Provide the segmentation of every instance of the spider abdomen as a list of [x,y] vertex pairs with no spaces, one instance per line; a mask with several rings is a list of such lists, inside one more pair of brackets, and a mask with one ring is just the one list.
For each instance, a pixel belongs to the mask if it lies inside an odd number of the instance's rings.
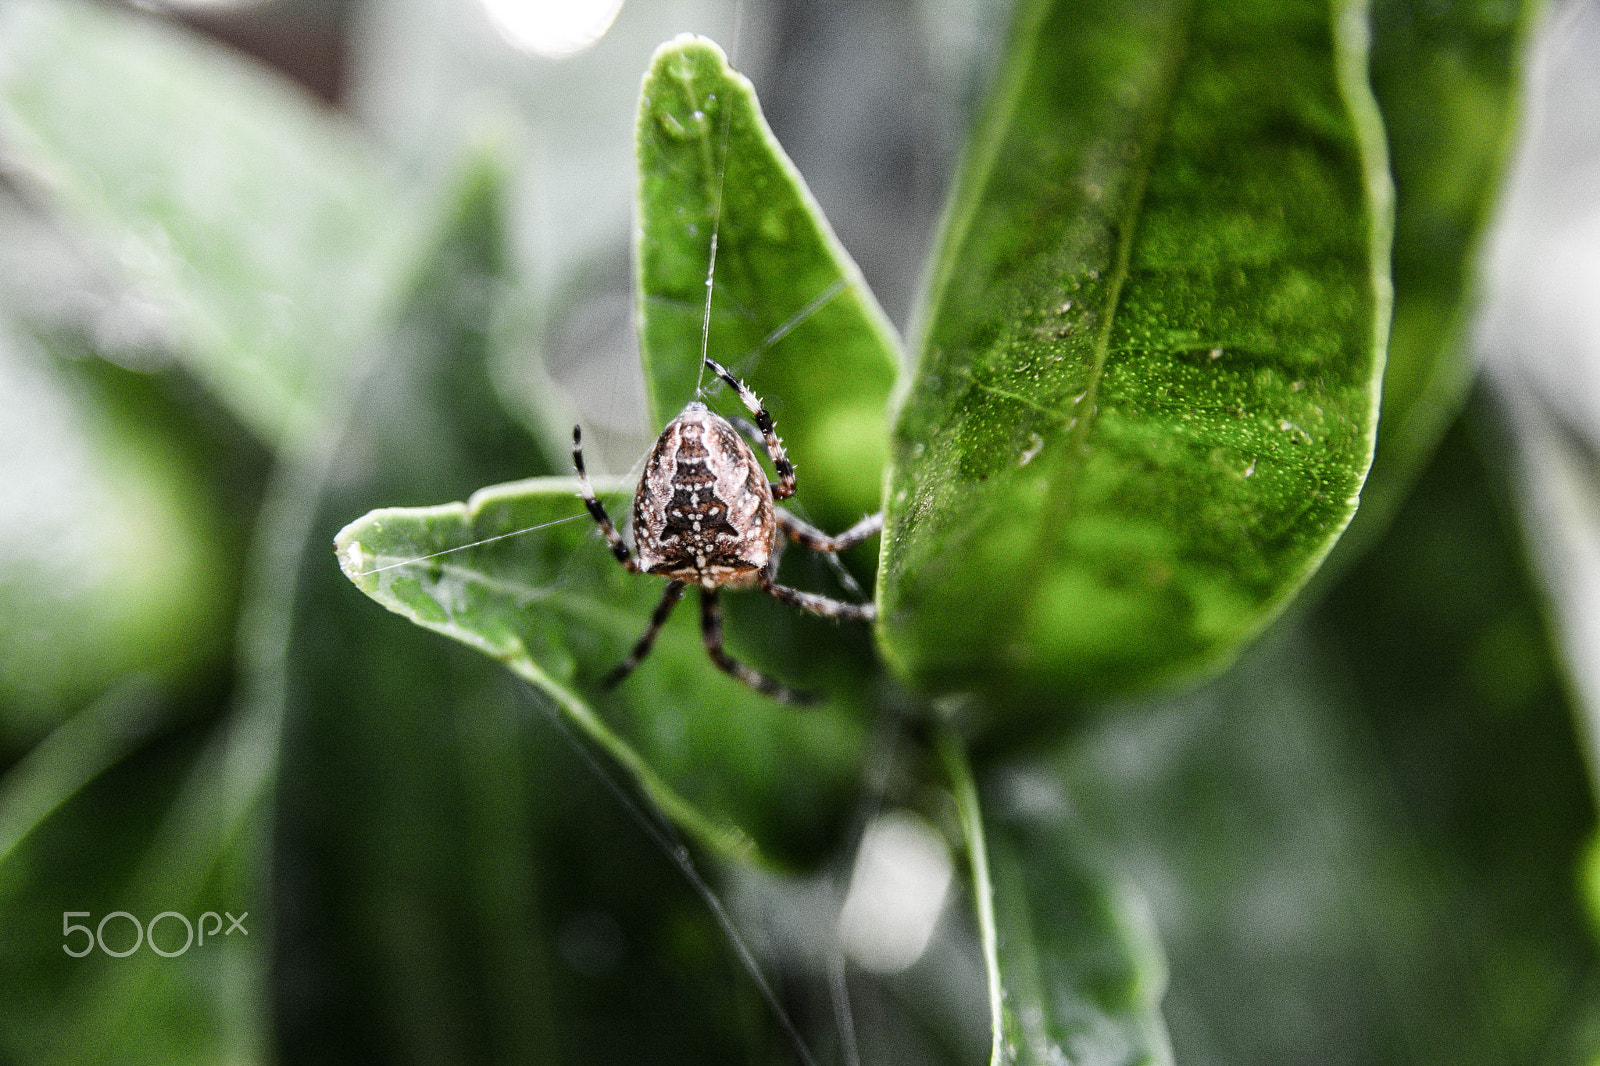
[[754,452],[730,423],[695,401],[666,426],[650,452],[634,498],[633,533],[640,570],[712,588],[722,585],[744,586],[754,583],[771,556],[776,528],[772,495],[768,479]]
[[580,496],[619,564],[631,573],[648,573],[670,578],[648,626],[626,658],[601,681],[606,688],[617,684],[643,662],[689,582],[700,585],[702,643],[717,667],[754,690],[784,702],[801,704],[812,700],[731,658],[724,646],[718,586],[755,587],[778,600],[822,617],[870,622],[877,616],[874,604],[846,602],[780,585],[775,580],[779,532],[814,551],[832,555],[882,531],[882,514],[868,516],[843,533],[831,537],[776,507],[773,500],[793,497],[797,477],[761,399],[709,356],[704,365],[735,391],[753,419],[779,480],[770,483],[754,452],[730,423],[693,401],[666,427],[650,452],[634,498],[633,527],[635,546],[631,552],[589,483],[583,459],[581,427],[573,427],[573,455]]

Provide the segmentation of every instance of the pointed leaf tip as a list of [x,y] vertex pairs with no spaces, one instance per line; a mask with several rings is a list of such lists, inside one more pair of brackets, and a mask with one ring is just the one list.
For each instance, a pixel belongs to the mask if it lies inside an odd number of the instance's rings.
[[[887,404],[900,364],[898,336],[765,121],[749,80],[729,66],[723,50],[706,38],[684,34],[660,48],[643,83],[636,132],[640,176],[636,265],[640,305],[640,347],[654,419],[662,426],[699,393],[703,352],[726,366],[767,402],[801,477],[800,498],[813,518],[827,525],[850,522],[881,507],[882,472],[888,455]],[[707,308],[707,274],[714,259],[715,275]]]

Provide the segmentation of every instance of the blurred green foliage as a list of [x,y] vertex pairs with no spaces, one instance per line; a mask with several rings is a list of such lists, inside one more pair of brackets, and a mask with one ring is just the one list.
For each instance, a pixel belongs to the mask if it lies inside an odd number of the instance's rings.
[[[735,9],[633,5],[597,49],[564,65],[510,54],[467,0],[369,4],[352,22],[350,118],[163,18],[77,0],[5,0],[0,18],[0,540],[0,1060],[23,1063],[235,1061],[1591,1063],[1600,1047],[1593,800],[1573,701],[1516,522],[1504,411],[1487,391],[1460,407],[1471,369],[1460,342],[1472,257],[1511,135],[1531,4],[1020,4],[1015,14],[884,0],[848,14],[778,4],[743,27],[768,114],[714,46],[692,38],[648,56],[685,27],[735,41]],[[574,496],[565,441],[575,420],[595,427],[592,461],[636,451],[695,392],[711,228],[719,233],[708,346],[763,394],[799,462],[802,512],[833,530],[889,495],[879,631],[823,623],[756,596],[727,597],[733,653],[828,700],[816,710],[774,705],[713,670],[687,617],[618,692],[596,684],[643,627],[660,585],[616,568]],[[844,957],[835,925],[864,823],[893,808],[913,808],[962,856],[965,876],[916,964],[882,975]],[[133,934],[158,915],[244,914],[244,928],[181,953],[70,954],[84,922],[117,951]],[[630,348],[589,321],[621,276],[638,155],[639,411],[618,417],[637,379]],[[876,157],[936,158],[934,188],[955,188],[927,265],[932,199],[828,147],[860,129]],[[1395,313],[1370,509],[1310,594],[1290,599],[1336,537],[1367,470],[1391,279]],[[882,310],[909,302],[843,248],[928,284],[907,355]],[[886,24],[926,65],[915,79],[860,57]],[[783,563],[788,583],[841,595],[835,574],[797,549]],[[993,81],[961,168],[950,145],[978,81]],[[911,85],[945,114],[919,131],[902,120]],[[782,58],[832,41],[842,50],[812,71]],[[1234,659],[1178,692],[1151,681]],[[626,478],[605,479],[613,514],[626,512]],[[565,360],[573,331],[605,342]],[[871,550],[844,560],[866,584]]]

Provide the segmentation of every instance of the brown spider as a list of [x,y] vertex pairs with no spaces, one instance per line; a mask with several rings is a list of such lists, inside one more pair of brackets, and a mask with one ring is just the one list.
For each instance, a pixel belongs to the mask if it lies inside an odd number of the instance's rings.
[[602,680],[605,687],[617,685],[642,662],[689,583],[700,586],[702,641],[710,658],[721,669],[762,694],[790,703],[812,702],[814,696],[794,692],[728,656],[723,644],[718,588],[758,589],[781,601],[827,618],[873,621],[875,605],[851,603],[779,585],[774,581],[781,547],[778,532],[818,553],[835,553],[862,542],[882,528],[882,513],[868,516],[837,537],[827,536],[774,503],[795,495],[796,473],[762,403],[747,387],[709,357],[705,364],[734,390],[752,416],[780,480],[770,483],[754,452],[730,423],[695,400],[667,425],[650,452],[633,501],[633,554],[592,490],[583,462],[580,427],[574,426],[573,455],[582,497],[619,563],[630,572],[664,576],[670,581],[644,632],[628,656]]

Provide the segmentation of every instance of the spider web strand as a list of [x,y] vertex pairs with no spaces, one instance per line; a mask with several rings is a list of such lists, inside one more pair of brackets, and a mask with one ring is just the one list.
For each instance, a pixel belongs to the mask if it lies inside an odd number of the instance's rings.
[[485,545],[497,541],[577,520],[587,516],[585,512],[524,528],[421,556],[410,558],[359,572],[358,576],[365,576],[425,561],[456,552]]
[[842,275],[787,320],[771,332],[751,354],[757,354],[773,346],[829,303],[833,299],[850,286],[852,280]]

